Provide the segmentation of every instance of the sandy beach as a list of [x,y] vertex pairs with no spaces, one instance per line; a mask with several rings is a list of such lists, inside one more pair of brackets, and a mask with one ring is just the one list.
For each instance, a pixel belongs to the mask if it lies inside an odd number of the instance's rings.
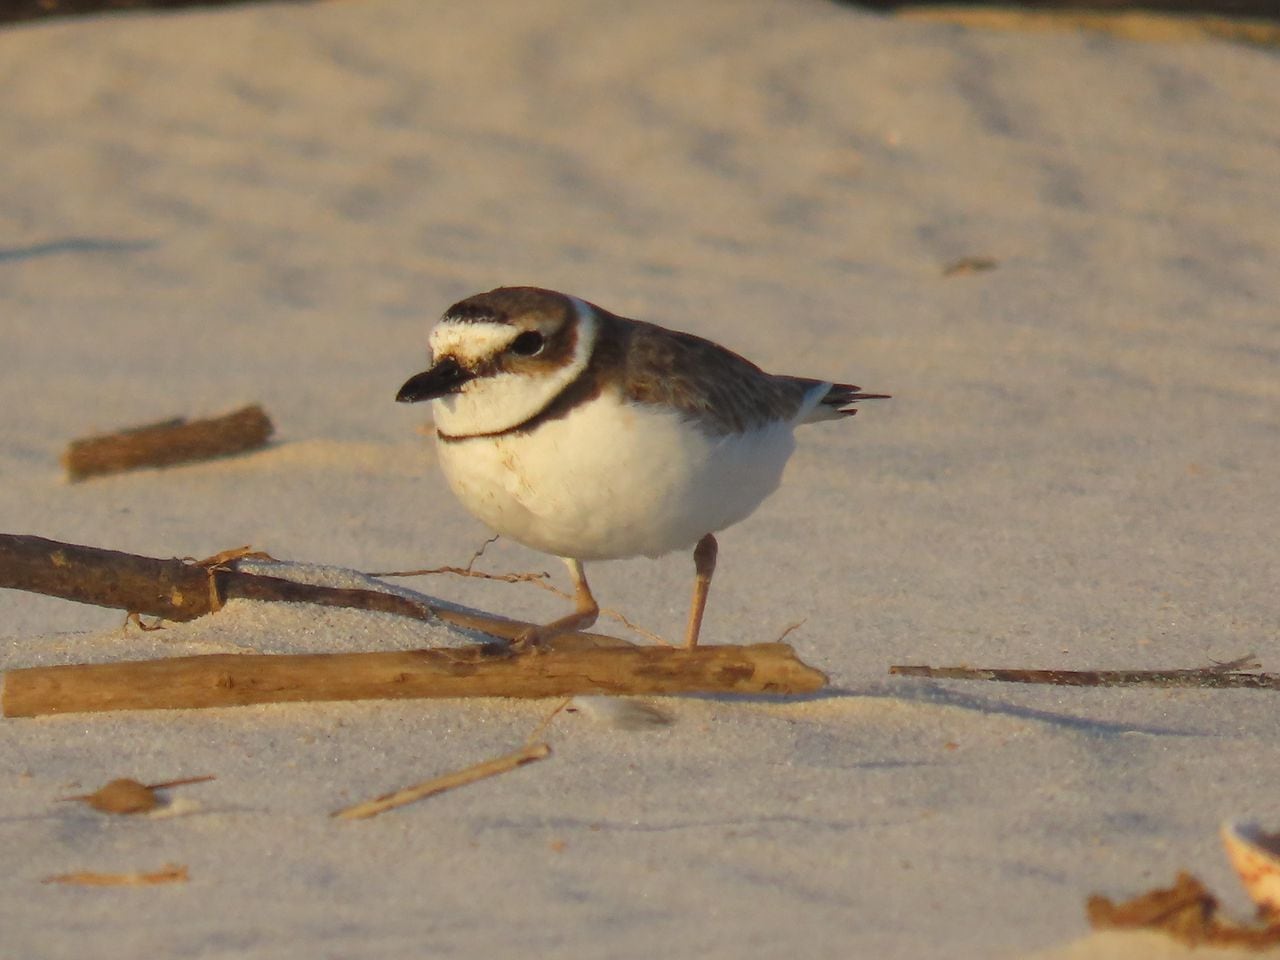
[[[1275,50],[1223,42],[1147,44],[1089,33],[1022,34],[876,16],[814,0],[693,4],[456,4],[355,0],[22,24],[0,31],[0,516],[0,529],[163,557],[202,557],[246,543],[284,559],[370,572],[465,564],[489,534],[453,499],[437,466],[425,407],[394,404],[397,387],[426,363],[426,330],[455,299],[503,284],[537,284],[726,344],[771,371],[851,382],[894,396],[849,421],[804,427],[781,489],[748,520],[723,533],[704,643],[787,641],[832,680],[823,694],[800,698],[659,697],[660,724],[591,698],[550,721],[547,760],[364,822],[333,821],[332,810],[517,748],[556,705],[550,701],[377,701],[5,719],[0,737],[0,958],[391,958],[432,957],[1165,958],[1192,954],[1157,935],[1090,934],[1083,905],[1092,892],[1123,900],[1193,871],[1242,919],[1251,912],[1216,835],[1229,817],[1280,828],[1277,706],[1267,691],[1057,688],[891,678],[891,663],[1101,669],[1191,668],[1252,654],[1274,671],[1280,573],[1280,61]],[[114,611],[6,590],[0,593],[0,669],[204,653],[380,651],[462,642],[453,629],[384,615],[237,600],[212,617],[142,633]],[[67,483],[58,458],[73,437],[258,402],[278,428],[268,449],[207,463]],[[590,566],[596,597],[662,637],[680,638],[693,568],[687,555]],[[528,585],[429,576],[403,585],[507,616],[545,622],[566,602]],[[175,790],[167,815],[111,816],[60,799],[126,776],[146,783],[209,774],[216,780]],[[150,871],[185,865],[187,882],[115,889],[40,882],[73,871]],[[501,540],[479,562],[488,571],[549,571],[567,587],[559,562]],[[995,269],[947,274],[947,265],[977,256]]]

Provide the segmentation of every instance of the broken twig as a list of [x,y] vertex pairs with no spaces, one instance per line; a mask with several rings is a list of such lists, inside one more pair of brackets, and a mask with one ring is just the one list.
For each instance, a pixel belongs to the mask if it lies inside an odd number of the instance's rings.
[[218,417],[191,421],[178,418],[144,426],[72,441],[61,459],[70,479],[76,481],[99,475],[121,472],[138,468],[167,466],[243,452],[264,446],[275,428],[261,406],[252,405]]

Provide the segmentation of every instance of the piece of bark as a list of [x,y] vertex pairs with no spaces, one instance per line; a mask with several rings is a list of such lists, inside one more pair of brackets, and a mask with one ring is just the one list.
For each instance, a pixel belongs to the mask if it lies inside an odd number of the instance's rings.
[[243,452],[264,446],[275,428],[261,406],[252,405],[218,417],[189,421],[181,418],[72,441],[61,459],[72,481],[144,467],[160,467],[208,459]]
[[274,655],[212,655],[129,662],[48,666],[10,670],[5,676],[0,706],[5,717],[132,709],[182,709],[280,702],[415,698],[502,697],[536,698],[585,694],[642,695],[702,693],[739,694],[796,694],[821,690],[827,677],[798,660],[790,647],[780,644],[698,646],[693,648],[633,646],[576,650],[559,650],[553,645],[518,655],[486,646],[371,653]]

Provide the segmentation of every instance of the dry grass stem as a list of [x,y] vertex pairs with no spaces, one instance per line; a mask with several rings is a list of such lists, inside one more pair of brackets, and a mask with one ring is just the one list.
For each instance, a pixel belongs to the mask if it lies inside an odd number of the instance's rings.
[[333,817],[350,820],[369,818],[445,791],[466,785],[507,772],[525,764],[545,758],[551,751],[548,744],[541,742],[526,745],[517,750],[499,757],[381,796],[370,801],[354,805],[334,812]]
[[775,641],[780,643],[789,635],[800,628],[806,623],[808,618],[806,617],[787,626],[779,635]]
[[573,699],[572,697],[566,697],[561,700],[526,738],[526,747],[539,742],[555,717],[569,706]]
[[149,872],[103,873],[90,871],[80,871],[46,877],[41,882],[47,884],[59,884],[89,886],[146,886],[187,882],[189,878],[188,869],[185,865],[168,864],[158,870]]

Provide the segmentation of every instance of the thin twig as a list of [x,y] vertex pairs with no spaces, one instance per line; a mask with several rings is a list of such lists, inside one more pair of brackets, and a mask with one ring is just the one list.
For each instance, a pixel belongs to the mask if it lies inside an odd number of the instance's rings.
[[500,534],[495,534],[484,541],[473,553],[467,564],[466,569],[470,570],[474,568],[474,564],[483,556],[489,546],[496,542],[500,539]]
[[[474,570],[469,567],[444,566],[435,568],[401,571],[371,572],[365,575],[376,578],[424,576],[442,574],[448,574],[471,578],[511,583],[524,582],[538,582],[550,577],[549,572],[536,572],[500,574]],[[551,587],[553,591],[560,592]]]
[[550,753],[550,747],[542,738],[553,719],[571,703],[572,697],[562,699],[529,734],[522,748],[510,754],[388,794],[368,802],[359,804],[334,812],[332,816],[347,819],[367,818],[454,787],[468,784],[482,778],[495,775],[544,757]]
[[[441,573],[454,573],[466,576],[485,576],[481,574],[472,574],[474,565],[484,554],[488,546],[500,539],[500,535],[496,534],[484,541],[478,549],[474,551],[465,568],[449,567],[404,571],[371,572],[366,575],[373,577],[404,577],[436,574]],[[493,577],[493,579],[504,579],[501,577]],[[550,574],[543,573],[544,578]]]
[[1242,666],[1252,666],[1255,656],[1251,654],[1229,662],[1201,668],[1160,670],[1062,670],[952,667],[937,667],[917,665],[894,665],[888,670],[891,675],[946,679],[977,680],[1020,683],[1094,687],[1129,686],[1208,688],[1280,689],[1280,674],[1235,672]]
[[45,884],[62,884],[92,886],[144,886],[189,881],[188,868],[184,865],[167,864],[158,870],[149,872],[103,873],[92,871],[80,871],[46,877],[41,882]]
[[146,785],[146,789],[153,790],[169,789],[174,787],[211,781],[217,778],[215,775],[202,775],[199,776],[183,778],[156,783]]
[[774,642],[781,642],[790,634],[800,628],[806,623],[808,618],[806,617],[791,624],[784,629]]
[[[474,570],[473,565],[482,555],[486,547],[498,538],[494,537],[487,541],[473,556],[465,567],[449,566],[418,570],[370,572],[366,575],[373,577],[403,577],[445,574],[508,583],[530,583],[563,599],[573,601],[573,595],[550,582],[551,573],[545,571],[539,572],[492,573]],[[613,619],[635,633],[659,645],[671,646],[669,641],[637,624],[616,609],[601,606],[600,613]]]
[[499,757],[384,795],[372,800],[335,811],[331,816],[343,819],[362,819],[371,817],[445,791],[470,784],[514,769],[522,765],[545,758],[552,752],[548,744],[542,742],[524,746],[517,750]]
[[556,716],[567,708],[572,701],[573,697],[566,697],[561,700],[526,738],[525,745],[529,746],[541,740],[543,735]]

